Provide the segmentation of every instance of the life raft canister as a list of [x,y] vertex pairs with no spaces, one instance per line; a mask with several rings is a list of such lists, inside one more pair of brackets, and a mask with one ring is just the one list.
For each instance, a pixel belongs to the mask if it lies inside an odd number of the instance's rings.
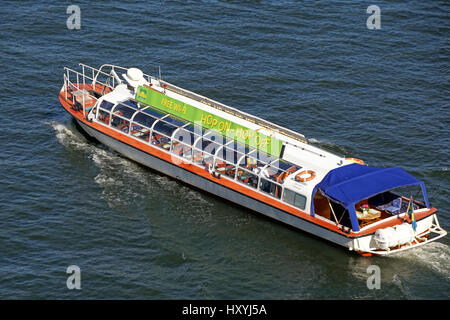
[[313,180],[316,176],[316,174],[314,171],[310,170],[305,170],[300,172],[295,176],[295,180],[302,182],[305,182]]
[[345,160],[352,161],[350,162],[356,163],[361,165],[365,165],[364,161],[360,159],[356,158],[345,158]]

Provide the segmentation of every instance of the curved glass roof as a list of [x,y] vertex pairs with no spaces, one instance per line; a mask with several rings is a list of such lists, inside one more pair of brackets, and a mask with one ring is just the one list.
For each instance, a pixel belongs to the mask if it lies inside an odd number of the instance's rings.
[[236,165],[243,170],[254,172],[277,183],[282,184],[286,176],[302,168],[277,157],[227,137],[216,131],[203,128],[196,124],[176,117],[168,113],[153,108],[149,106],[143,106],[131,99],[119,103],[113,106],[111,103],[104,101],[99,107],[100,109],[109,110],[115,115],[127,119],[140,126],[156,132],[174,140],[173,141],[189,145],[202,152],[206,153],[226,162]]

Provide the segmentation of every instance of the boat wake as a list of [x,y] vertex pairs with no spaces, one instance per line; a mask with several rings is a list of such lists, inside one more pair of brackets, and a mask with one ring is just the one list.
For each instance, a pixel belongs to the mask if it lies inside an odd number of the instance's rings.
[[[99,171],[94,178],[94,182],[102,188],[102,197],[108,204],[112,208],[120,207],[124,208],[137,203],[143,203],[151,199],[152,195],[157,195],[168,200],[168,204],[176,212],[182,212],[189,207],[189,213],[201,221],[211,220],[212,209],[210,210],[214,205],[208,201],[199,193],[165,176],[154,173],[141,167],[136,163],[128,159],[123,157],[114,151],[102,145],[92,144],[73,127],[53,121],[48,123],[55,131],[58,142],[70,151],[75,151],[84,154],[84,158],[91,159],[93,164]],[[175,202],[171,201],[173,194],[178,194],[178,201]]]
[[439,242],[434,242],[424,246],[420,247],[413,250],[405,251],[400,253],[396,256],[397,258],[411,260],[415,263],[419,263],[428,268],[443,276],[450,281],[450,247],[443,243]]
[[91,159],[93,164],[99,171],[93,180],[103,188],[102,197],[111,205],[119,203],[126,205],[143,195],[139,193],[129,192],[134,188],[129,184],[131,180],[134,185],[138,184],[142,191],[147,190],[151,187],[151,182],[148,177],[149,172],[146,172],[136,164],[122,157],[112,150],[108,149],[102,145],[95,145],[86,140],[76,129],[64,124],[58,123],[53,121],[48,124],[55,130],[58,142],[70,151],[75,151],[85,155],[84,158]]
[[86,143],[85,139],[73,132],[70,128],[63,124],[58,123],[54,121],[47,123],[49,125],[55,130],[57,139],[60,144],[68,148],[79,150],[86,150],[89,145]]

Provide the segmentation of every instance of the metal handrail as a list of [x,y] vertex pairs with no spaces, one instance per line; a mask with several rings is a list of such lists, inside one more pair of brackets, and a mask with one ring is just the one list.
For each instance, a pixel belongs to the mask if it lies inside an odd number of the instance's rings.
[[228,113],[232,115],[253,123],[261,126],[267,129],[272,131],[281,133],[294,139],[301,142],[308,144],[308,140],[305,136],[287,128],[282,127],[278,125],[263,119],[249,114],[240,110],[233,108],[209,98],[179,87],[175,85],[169,83],[161,79],[160,82],[166,85],[166,89],[170,90],[174,92],[192,99],[199,102],[207,105],[214,108]]
[[[160,85],[166,85],[165,89],[169,90],[214,108],[228,113],[232,115],[260,126],[269,130],[275,133],[277,132],[301,142],[305,144],[309,144],[308,140],[305,136],[287,128],[282,127],[276,124],[231,107],[201,95],[179,87],[170,83],[147,74],[142,75],[146,77],[148,82],[152,80],[159,82]],[[114,85],[112,86],[98,81],[98,76],[101,74],[108,76],[112,75],[109,73],[103,71],[104,69],[109,68],[114,71],[119,70],[126,73],[129,69],[118,65],[108,64],[104,64],[99,67],[101,68],[95,68],[85,64],[79,63],[82,68],[87,68],[91,70],[93,77],[84,76],[87,78],[93,80],[92,85],[95,86],[96,82],[113,89]],[[318,152],[307,148],[304,146],[297,146],[304,150],[320,156],[325,156]],[[72,68],[71,71],[76,72]],[[289,141],[284,143],[289,144]]]
[[[240,110],[233,108],[209,98],[182,88],[165,81],[144,73],[143,76],[146,77],[148,82],[151,82],[151,80],[158,81],[160,85],[162,84],[166,86],[166,89],[174,92],[214,108],[228,113],[232,115],[258,125],[271,131],[274,133],[278,132],[305,144],[309,144],[308,140],[305,136],[287,128],[282,127],[278,125],[258,117],[249,114]],[[126,73],[129,69],[118,65],[108,64],[104,64],[99,67],[101,68],[95,68],[85,64],[79,63],[82,68],[84,74],[84,68],[90,69],[93,75],[92,77],[87,77],[93,81],[92,83],[95,88],[95,83],[100,83],[111,88],[115,87],[98,81],[98,76],[101,74],[108,76],[112,73],[103,72],[104,69],[109,68],[112,70],[120,70]],[[315,151],[307,149],[303,147],[303,150],[315,153]]]
[[[69,88],[76,89],[76,91],[85,90],[86,90],[86,86],[85,75],[74,70],[68,68],[64,68],[67,70],[67,74],[64,74],[64,83],[65,97],[67,101],[67,92]],[[70,72],[74,72],[77,76],[77,83],[75,84],[70,81]],[[86,116],[86,112],[85,110],[86,106],[85,95],[83,95],[82,98],[83,116]],[[81,90],[80,85],[79,78],[80,74],[83,78],[83,87]],[[89,97],[98,100],[98,98],[92,95],[87,91]],[[75,97],[73,93],[72,94],[72,103],[75,104]]]

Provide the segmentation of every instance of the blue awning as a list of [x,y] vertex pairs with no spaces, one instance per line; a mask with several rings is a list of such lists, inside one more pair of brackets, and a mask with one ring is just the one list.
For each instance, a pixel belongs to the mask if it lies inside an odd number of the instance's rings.
[[[356,164],[351,164],[331,170],[324,178],[314,189],[312,194],[313,198],[318,188],[328,197],[341,204],[349,210],[350,214],[354,213],[354,205],[360,201],[392,189],[405,186],[417,185],[421,185],[426,202],[428,207],[424,185],[422,181],[418,180],[408,173],[399,167],[389,168],[379,168]],[[314,208],[312,202],[312,211],[314,214]]]

